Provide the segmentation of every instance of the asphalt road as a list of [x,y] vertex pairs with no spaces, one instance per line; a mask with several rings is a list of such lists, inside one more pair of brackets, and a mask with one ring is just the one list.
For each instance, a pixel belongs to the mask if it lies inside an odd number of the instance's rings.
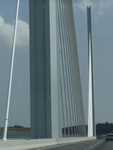
[[[75,143],[71,144],[73,143],[69,144],[68,142],[68,144],[55,146],[50,147],[46,148],[48,147],[44,148],[36,148],[31,150],[97,150],[96,147],[98,147],[98,144],[99,146],[101,142],[102,144],[102,140],[91,140],[93,141],[88,142],[90,141],[86,142]],[[108,148],[107,150],[109,150]]]
[[113,141],[109,141],[105,143],[104,143],[100,149],[97,150],[113,150]]

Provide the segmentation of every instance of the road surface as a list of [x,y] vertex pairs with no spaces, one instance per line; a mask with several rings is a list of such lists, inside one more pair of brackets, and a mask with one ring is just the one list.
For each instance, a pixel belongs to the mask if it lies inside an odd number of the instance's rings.
[[[96,147],[98,147],[98,144],[99,146],[101,142],[102,144],[102,140],[94,140],[90,141],[86,142],[87,141],[83,142],[75,143],[71,144],[73,143],[69,144],[70,143],[66,144],[60,145],[48,147],[49,148],[45,147],[47,148],[40,148],[30,149],[33,150],[95,150],[93,149],[98,150]],[[108,148],[107,150],[109,150]]]
[[103,144],[101,148],[97,150],[113,150],[113,141],[109,141],[107,142],[104,144]]

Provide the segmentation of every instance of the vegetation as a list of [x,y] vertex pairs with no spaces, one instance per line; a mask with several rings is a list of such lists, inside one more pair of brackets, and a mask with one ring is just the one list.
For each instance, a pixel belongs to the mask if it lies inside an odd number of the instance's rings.
[[107,122],[105,123],[98,123],[96,126],[96,132],[97,136],[103,135],[113,132],[113,123],[109,123]]
[[[13,125],[15,126],[10,126],[8,127],[8,131],[19,131],[30,132],[30,128],[29,127],[25,127],[18,125]],[[4,128],[2,126],[0,129],[0,132],[3,132]]]

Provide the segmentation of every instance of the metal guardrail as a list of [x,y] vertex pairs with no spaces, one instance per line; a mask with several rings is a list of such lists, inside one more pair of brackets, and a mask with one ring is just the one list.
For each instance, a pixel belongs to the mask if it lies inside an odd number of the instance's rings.
[[[14,131],[9,131],[7,135],[7,138],[10,139],[29,139],[30,137],[30,132]],[[3,132],[0,132],[0,139],[4,138],[3,137]]]

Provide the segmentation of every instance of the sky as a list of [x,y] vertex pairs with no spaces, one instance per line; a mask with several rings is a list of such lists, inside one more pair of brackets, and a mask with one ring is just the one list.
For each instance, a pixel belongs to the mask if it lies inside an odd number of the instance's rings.
[[[113,94],[112,90],[113,84],[113,62],[112,58],[113,54],[113,29],[112,31],[113,23],[113,0],[73,0],[74,15],[76,32],[77,44],[79,60],[81,79],[84,107],[86,123],[87,123],[88,105],[88,49],[87,42],[88,44],[87,37],[87,20],[86,9],[87,5],[91,5],[92,9],[92,28],[93,44],[94,74],[95,96],[95,104],[96,122],[113,122],[112,113],[113,115]],[[20,6],[18,27],[17,34],[16,50],[15,59],[13,79],[12,89],[10,110],[9,121],[9,126],[17,125],[30,126],[30,106],[29,71],[29,7],[28,0],[21,0]],[[0,126],[4,125],[5,114],[6,108],[7,96],[9,77],[10,64],[12,47],[13,36],[15,15],[16,9],[16,0],[0,0]]]

